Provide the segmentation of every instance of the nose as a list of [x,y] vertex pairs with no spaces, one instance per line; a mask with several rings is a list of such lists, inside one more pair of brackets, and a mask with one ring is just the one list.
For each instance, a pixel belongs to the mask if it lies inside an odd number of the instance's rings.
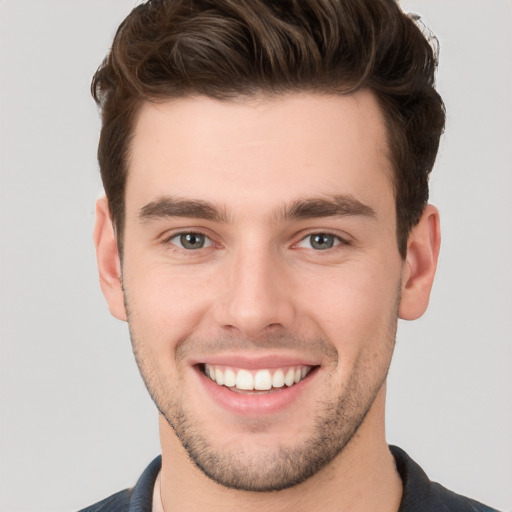
[[221,296],[215,307],[216,324],[225,329],[233,330],[248,338],[254,338],[270,330],[278,328],[288,328],[292,325],[295,313],[292,301],[292,287],[287,278],[285,268],[278,255],[274,254],[269,250],[254,250],[240,250],[225,262],[226,266],[224,270]]

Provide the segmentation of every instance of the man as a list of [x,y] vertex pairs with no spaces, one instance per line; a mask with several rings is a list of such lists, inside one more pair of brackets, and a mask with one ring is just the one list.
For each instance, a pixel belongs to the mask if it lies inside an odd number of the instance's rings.
[[428,180],[444,125],[444,104],[434,89],[435,54],[417,27],[391,0],[315,0],[291,2],[217,1],[152,1],[137,7],[119,27],[111,52],[94,77],[92,91],[102,110],[103,124],[98,155],[106,196],[97,203],[95,236],[101,285],[113,316],[128,322],[135,356],[146,385],[159,411],[162,455],[148,467],[134,489],[121,492],[85,510],[157,511],[211,509],[323,510],[382,511],[493,510],[431,483],[419,467],[401,450],[387,445],[384,433],[385,384],[395,340],[397,318],[416,319],[426,311],[440,244],[438,211],[428,204]]

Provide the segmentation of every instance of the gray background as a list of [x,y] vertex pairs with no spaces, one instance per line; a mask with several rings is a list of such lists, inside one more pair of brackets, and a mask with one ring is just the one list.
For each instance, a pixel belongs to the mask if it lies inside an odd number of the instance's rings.
[[[135,0],[3,0],[0,4],[0,167],[0,511],[56,512],[77,509],[132,484],[145,466],[159,451],[156,410],[147,395],[132,358],[126,326],[110,317],[98,287],[91,233],[94,201],[101,189],[95,156],[99,125],[96,109],[88,93],[90,78],[109,47],[115,29]],[[437,281],[428,313],[419,321],[400,324],[397,348],[389,382],[388,440],[405,448],[433,478],[451,488],[505,510],[512,510],[512,321],[512,151],[511,1],[505,0],[412,0],[402,3],[406,11],[422,13],[441,41],[440,89],[449,111],[448,125],[432,180],[432,202],[441,209],[444,236]]]

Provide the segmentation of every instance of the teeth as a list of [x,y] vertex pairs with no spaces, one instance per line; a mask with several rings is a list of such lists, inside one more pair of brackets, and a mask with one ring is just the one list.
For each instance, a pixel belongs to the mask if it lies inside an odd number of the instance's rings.
[[249,371],[245,370],[239,370],[236,378],[236,382],[235,386],[239,389],[244,390],[254,390],[254,380],[252,375]]
[[281,388],[285,386],[290,387],[304,379],[313,368],[309,366],[303,366],[273,369],[261,369],[256,371],[204,364],[204,373],[219,385],[223,385],[227,387],[234,387],[240,390],[249,391],[255,390],[262,391],[267,391],[273,388]]
[[256,374],[254,378],[254,389],[259,390],[270,390],[272,386],[272,377],[269,370],[259,370]]
[[234,387],[236,384],[236,376],[235,372],[231,369],[227,369],[224,373],[224,385],[228,387]]
[[293,368],[290,368],[286,374],[284,378],[284,382],[288,387],[293,385],[294,384],[294,380],[295,372]]
[[283,387],[285,382],[284,374],[282,370],[278,369],[274,374],[272,379],[272,383],[273,387],[278,388]]

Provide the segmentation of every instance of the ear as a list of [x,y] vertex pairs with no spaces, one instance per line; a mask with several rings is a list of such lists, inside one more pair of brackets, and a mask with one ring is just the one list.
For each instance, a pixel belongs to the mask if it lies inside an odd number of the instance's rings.
[[440,246],[440,229],[439,212],[434,206],[428,205],[425,209],[418,224],[413,228],[408,238],[407,253],[403,268],[402,292],[399,313],[399,317],[406,320],[413,320],[422,316],[427,308],[436,268]]
[[120,320],[126,321],[127,317],[124,302],[124,297],[122,285],[121,266],[116,237],[112,223],[107,198],[104,196],[97,200],[94,232],[93,236],[96,249],[97,263],[99,272],[100,284],[103,293],[105,297],[112,315]]

